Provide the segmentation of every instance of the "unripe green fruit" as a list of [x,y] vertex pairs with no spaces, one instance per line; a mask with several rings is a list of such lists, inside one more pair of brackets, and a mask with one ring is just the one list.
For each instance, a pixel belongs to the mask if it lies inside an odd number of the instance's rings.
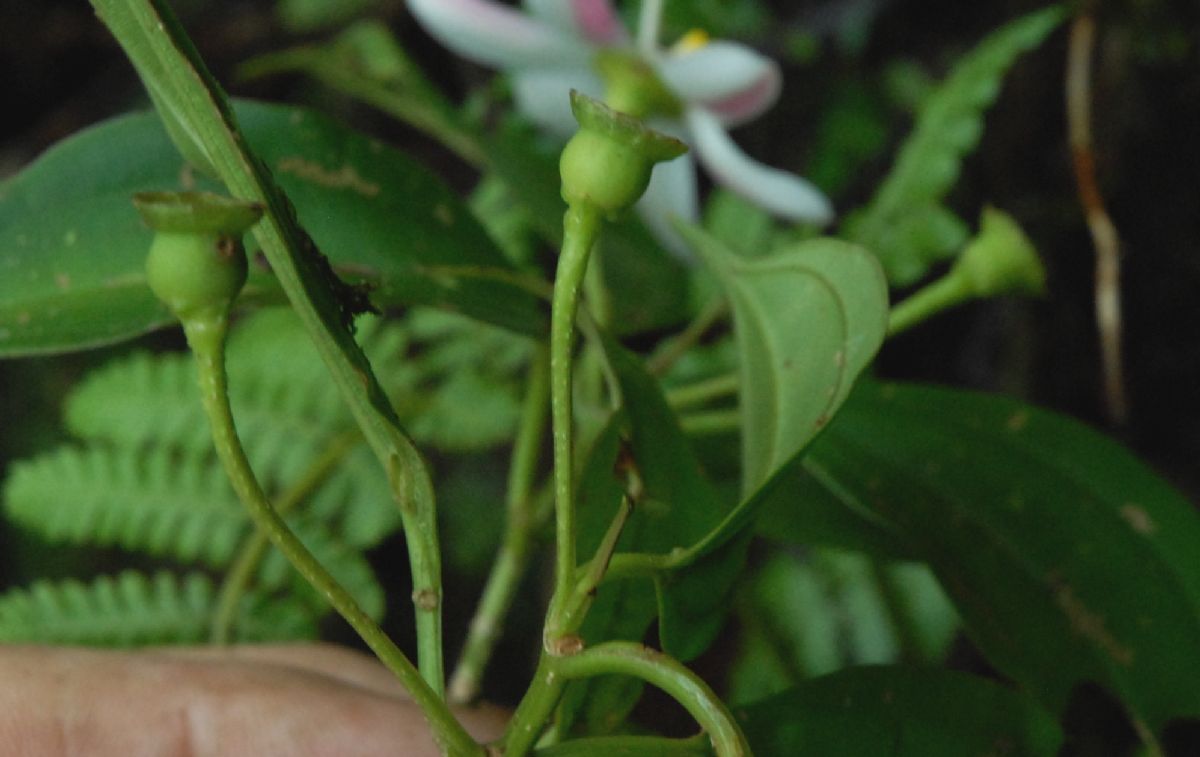
[[246,281],[248,266],[245,252],[239,239],[218,233],[157,232],[153,240],[146,262],[147,281],[152,291],[182,320],[210,314],[219,314],[228,309]]
[[153,292],[181,321],[224,315],[246,281],[248,265],[241,241],[242,234],[262,216],[262,208],[259,204],[202,192],[151,192],[135,195],[134,203],[148,225],[156,231],[146,262],[147,282]]
[[617,212],[632,205],[644,192],[650,180],[653,163],[640,155],[637,151],[606,135],[585,129],[577,132],[564,148],[560,160],[563,199],[569,204],[585,201],[607,213]]
[[610,216],[634,204],[646,190],[654,163],[672,159],[686,152],[687,147],[682,142],[648,128],[640,120],[616,111],[585,95],[572,90],[571,97],[572,108],[581,128],[567,144],[560,158],[560,170],[563,198],[570,205],[587,203]]

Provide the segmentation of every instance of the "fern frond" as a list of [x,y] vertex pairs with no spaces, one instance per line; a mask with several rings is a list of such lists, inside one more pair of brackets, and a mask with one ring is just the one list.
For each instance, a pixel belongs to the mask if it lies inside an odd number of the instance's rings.
[[13,465],[3,493],[9,517],[52,542],[117,546],[186,562],[201,561],[210,565],[224,565],[248,529],[248,521],[220,468],[209,458],[155,447],[141,454],[129,448],[95,446],[84,449],[65,447]]
[[[27,589],[11,590],[0,597],[0,642],[25,642],[122,646],[170,643],[195,643],[205,638],[214,607],[215,591],[209,578],[198,573],[179,577],[165,571],[149,577],[129,570],[115,577],[101,576],[88,585],[75,580],[36,582]],[[238,627],[239,638],[246,640],[283,640],[315,637],[315,627],[310,616],[295,601],[266,601],[259,595],[248,597]]]
[[868,205],[848,218],[844,227],[848,237],[877,253],[892,285],[907,286],[921,278],[932,264],[953,254],[967,240],[968,227],[940,202],[958,179],[962,158],[977,146],[982,132],[984,111],[996,100],[1003,78],[1020,54],[1038,46],[1066,15],[1062,6],[1052,6],[1021,17],[993,32],[957,63],[948,77],[931,93],[919,112],[915,128],[901,148],[894,166]]

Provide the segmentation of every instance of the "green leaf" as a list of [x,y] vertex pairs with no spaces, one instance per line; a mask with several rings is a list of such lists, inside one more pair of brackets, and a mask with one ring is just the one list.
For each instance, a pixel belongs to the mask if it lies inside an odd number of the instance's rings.
[[881,667],[854,668],[815,680],[734,712],[758,757],[790,757],[794,755],[906,757],[954,757],[997,754],[1056,755],[1063,735],[1054,720],[1031,700],[991,682],[960,673],[936,669]]
[[[644,502],[636,503],[624,537],[618,543],[618,552],[664,553],[694,545],[719,524],[729,509],[718,497],[710,482],[703,476],[697,460],[657,382],[646,371],[639,359],[612,340],[605,343],[607,357],[619,384],[629,435],[629,447],[644,489]],[[659,635],[664,651],[684,661],[699,655],[714,639],[724,621],[728,605],[727,597],[744,562],[744,543],[691,566],[687,571],[656,576],[659,616]]]
[[1004,76],[1020,54],[1038,46],[1062,21],[1066,14],[1061,6],[1050,6],[1016,20],[990,34],[975,49],[959,61],[947,78],[923,102],[913,131],[900,150],[894,166],[867,206],[848,216],[842,230],[845,236],[877,253],[892,285],[907,286],[921,278],[931,265],[952,255],[966,239],[966,225],[940,203],[958,178],[962,158],[976,147],[983,129],[983,113],[996,99]]
[[847,396],[859,372],[870,362],[883,341],[887,324],[887,286],[875,258],[864,249],[839,240],[820,239],[789,245],[768,256],[743,260],[718,241],[696,228],[682,227],[695,249],[717,274],[731,303],[740,357],[740,399],[743,439],[743,492],[754,492],[812,439],[832,417]]
[[[179,576],[164,572],[148,576],[130,570],[114,577],[100,576],[87,585],[73,579],[35,582],[27,589],[11,590],[0,596],[0,643],[78,644],[126,647],[168,643],[179,644],[200,642],[207,636],[216,604],[216,592],[208,576],[196,573]],[[237,639],[247,641],[313,639],[317,633],[311,618],[294,600],[267,600],[259,593],[251,593],[243,601],[237,626]]]
[[[80,349],[123,339],[174,321],[146,288],[143,267],[152,233],[140,223],[129,199],[135,191],[180,189],[193,182],[200,188],[220,189],[187,171],[154,113],[121,116],[82,132],[56,146],[0,189],[0,356]],[[536,297],[503,278],[513,271],[468,210],[442,182],[398,151],[355,133],[321,115],[297,108],[241,101],[236,114],[249,142],[290,197],[300,220],[319,247],[348,279],[374,284],[373,298],[382,305],[425,304],[451,309],[525,333],[540,334],[545,320]],[[279,300],[278,288],[261,269],[252,274],[245,298]]]
[[895,525],[916,554],[930,564],[955,603],[970,635],[994,666],[1029,689],[1050,708],[1061,712],[1077,683],[1097,681],[1121,700],[1132,715],[1154,731],[1172,718],[1200,716],[1200,518],[1185,499],[1115,443],[1069,419],[1011,400],[936,387],[863,384],[809,453],[844,491]]

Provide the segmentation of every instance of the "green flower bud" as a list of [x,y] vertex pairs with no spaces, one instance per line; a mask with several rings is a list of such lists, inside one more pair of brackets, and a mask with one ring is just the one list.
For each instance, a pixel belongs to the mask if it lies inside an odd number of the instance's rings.
[[581,129],[569,141],[560,158],[560,169],[563,199],[569,204],[587,203],[610,215],[630,207],[644,192],[649,182],[653,165],[682,155],[688,149],[682,142],[648,128],[640,120],[613,110],[602,103],[573,90],[570,104]]
[[952,274],[961,280],[972,296],[982,298],[1006,294],[1042,295],[1045,291],[1045,271],[1033,245],[1018,224],[1008,214],[988,206],[982,213],[979,232],[963,251],[952,270]]
[[147,281],[152,291],[182,321],[224,315],[244,284],[247,274],[247,259],[241,240],[242,235],[263,213],[260,205],[206,193],[188,192],[182,193],[152,192],[135,195],[134,202],[146,223],[156,232],[146,262]]

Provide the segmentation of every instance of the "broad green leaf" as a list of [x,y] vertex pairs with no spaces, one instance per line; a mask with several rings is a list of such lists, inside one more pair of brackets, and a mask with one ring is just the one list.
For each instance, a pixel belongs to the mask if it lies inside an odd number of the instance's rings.
[[1059,712],[1078,683],[1096,681],[1120,699],[1131,714],[1154,732],[1172,718],[1200,716],[1200,517],[1183,497],[1117,444],[1067,418],[1008,399],[930,387],[866,383],[859,388],[809,454],[843,490],[895,525],[918,556],[929,563],[956,605],[968,632],[993,665]]
[[804,683],[793,689],[734,711],[757,757],[790,757],[809,754],[825,757],[960,757],[964,755],[1055,755],[1064,737],[1053,719],[1028,698],[985,679],[947,670],[893,667],[866,667],[850,669]]
[[894,166],[867,206],[847,217],[843,230],[844,235],[877,253],[892,284],[906,287],[921,278],[931,265],[954,254],[966,239],[966,225],[940,203],[958,178],[962,158],[976,147],[983,129],[983,112],[996,100],[1004,76],[1020,54],[1038,46],[1062,21],[1066,14],[1062,6],[1050,6],[1016,20],[992,33],[956,65],[944,81],[923,102],[913,131],[900,150]]
[[[0,190],[0,356],[79,349],[124,339],[173,321],[144,284],[143,264],[152,233],[142,225],[129,199],[136,191],[215,186],[186,169],[154,113],[122,116],[84,131],[54,147]],[[242,101],[236,110],[247,139],[291,198],[299,218],[322,251],[347,278],[377,285],[372,297],[381,305],[428,304],[455,310],[526,333],[540,333],[544,319],[536,298],[502,278],[512,270],[463,204],[440,181],[399,152],[349,130],[324,116],[297,108]],[[271,276],[256,265],[246,295],[247,299],[281,299]]]
[[761,537],[776,543],[800,546],[822,546],[862,551],[879,559],[910,558],[912,553],[892,524],[858,503],[851,494],[843,491],[821,471],[813,461],[798,454],[750,498],[756,513],[755,531]]
[[870,362],[883,341],[887,324],[887,287],[875,257],[856,245],[832,239],[818,239],[787,246],[769,255],[752,259],[742,259],[714,238],[691,226],[683,230],[704,261],[715,271],[731,303],[740,357],[740,405],[742,417],[743,491],[748,494],[759,488],[826,425],[848,394],[858,373]]

